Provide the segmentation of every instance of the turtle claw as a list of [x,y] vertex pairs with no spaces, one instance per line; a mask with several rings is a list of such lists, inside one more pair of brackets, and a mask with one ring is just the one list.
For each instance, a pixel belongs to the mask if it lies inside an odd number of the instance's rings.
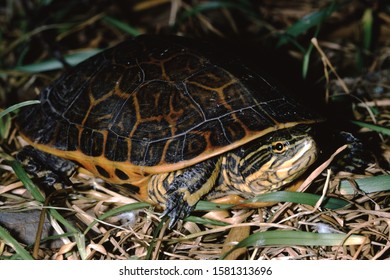
[[197,202],[201,199],[204,194],[208,193],[214,185],[217,176],[212,176],[216,170],[216,164],[219,164],[215,158],[212,158],[187,168],[179,175],[175,176],[174,180],[165,186],[165,210],[162,215],[170,217],[169,226],[170,230],[180,219],[185,219],[195,209]]
[[337,159],[335,163],[331,166],[332,170],[336,172],[342,170],[349,172],[356,173],[362,173],[367,165],[367,154],[364,149],[362,142],[350,133],[346,132],[340,132],[338,136],[342,144],[347,144],[347,148],[343,154]]
[[170,218],[168,228],[170,229],[174,226],[175,226],[178,221],[185,218],[194,210],[195,206],[190,206],[183,198],[183,194],[176,191],[176,192],[171,193],[168,197],[166,203],[166,208],[164,212],[162,213],[162,217],[168,217]]

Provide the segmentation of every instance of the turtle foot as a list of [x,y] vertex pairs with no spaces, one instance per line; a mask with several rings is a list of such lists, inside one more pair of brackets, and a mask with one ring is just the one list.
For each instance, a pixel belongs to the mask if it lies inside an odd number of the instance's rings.
[[195,206],[190,206],[184,199],[184,194],[181,192],[176,190],[168,195],[168,197],[166,201],[166,208],[164,212],[162,213],[162,217],[166,217],[166,216],[170,218],[168,228],[170,229],[174,226],[175,226],[178,221],[185,218],[194,210]]

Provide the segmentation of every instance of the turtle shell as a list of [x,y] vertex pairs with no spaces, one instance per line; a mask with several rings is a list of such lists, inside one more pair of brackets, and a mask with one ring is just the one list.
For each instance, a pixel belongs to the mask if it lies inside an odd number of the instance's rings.
[[120,183],[125,180],[138,186],[148,174],[168,172],[186,167],[231,150],[273,131],[303,123],[314,123],[316,118],[261,75],[243,65],[238,59],[221,55],[219,50],[215,51],[190,39],[172,36],[142,35],[106,50],[83,62],[64,74],[41,93],[40,104],[23,108],[18,117],[19,127],[25,138],[35,147],[46,152],[75,161],[91,171],[114,183]]

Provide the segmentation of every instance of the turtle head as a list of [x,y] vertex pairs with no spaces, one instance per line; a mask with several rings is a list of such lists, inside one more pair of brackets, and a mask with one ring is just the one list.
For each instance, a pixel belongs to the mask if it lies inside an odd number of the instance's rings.
[[295,127],[275,131],[262,138],[254,144],[242,154],[238,169],[244,183],[240,187],[241,191],[259,194],[277,190],[299,177],[317,158],[318,150],[315,141],[309,132],[310,128],[308,126],[300,125]]

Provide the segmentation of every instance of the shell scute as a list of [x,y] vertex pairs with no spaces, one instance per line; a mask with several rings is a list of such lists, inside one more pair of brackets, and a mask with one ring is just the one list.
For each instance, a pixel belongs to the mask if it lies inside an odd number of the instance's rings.
[[[40,105],[22,109],[18,121],[22,132],[29,140],[50,152],[87,164],[94,162],[112,164],[113,174],[116,165],[124,164],[120,170],[127,170],[125,175],[172,171],[198,162],[240,146],[273,130],[291,126],[301,122],[308,123],[315,122],[316,118],[283,93],[262,76],[244,66],[236,60],[221,59],[220,55],[183,38],[175,37],[140,36],[134,39],[126,41],[93,57],[70,70],[42,92]],[[30,121],[32,115],[36,121]]]

